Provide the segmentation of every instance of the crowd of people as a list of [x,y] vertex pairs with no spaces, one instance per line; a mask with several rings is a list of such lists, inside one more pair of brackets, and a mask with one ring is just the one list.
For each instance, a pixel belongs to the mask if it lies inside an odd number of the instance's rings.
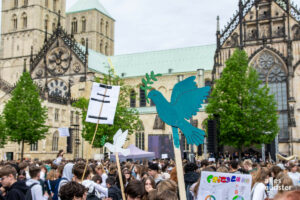
[[[300,162],[296,161],[290,162],[272,163],[254,162],[250,159],[238,161],[236,159],[228,160],[224,160],[216,162],[205,160],[193,163],[183,160],[184,170],[184,183],[178,183],[175,161],[167,159],[149,161],[121,162],[121,168],[122,178],[125,191],[126,200],[175,200],[179,199],[178,184],[185,184],[187,200],[198,200],[197,196],[199,192],[201,172],[205,171],[229,173],[242,174],[250,174],[252,178],[251,200],[263,200],[267,199],[282,200],[300,200],[300,179],[299,166]],[[70,160],[63,160],[63,153],[62,149],[55,160],[48,160],[39,162],[29,161],[17,162],[9,161],[2,161],[0,164],[0,176],[1,180],[0,199],[7,200],[45,200],[49,199],[56,200],[122,200],[122,195],[116,162],[89,160],[87,167],[84,159]]]

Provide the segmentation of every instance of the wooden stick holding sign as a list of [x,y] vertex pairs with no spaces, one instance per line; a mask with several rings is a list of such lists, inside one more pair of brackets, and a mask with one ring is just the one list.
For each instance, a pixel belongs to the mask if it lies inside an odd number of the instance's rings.
[[93,83],[93,85],[86,119],[87,122],[96,123],[96,126],[94,134],[92,139],[90,148],[88,152],[87,159],[85,167],[82,178],[82,182],[83,180],[87,169],[88,163],[88,159],[90,156],[91,152],[94,142],[96,134],[98,130],[98,125],[101,124],[113,124],[114,118],[120,90],[120,86],[110,86],[102,84],[97,83]]
[[128,130],[127,130],[123,133],[121,129],[119,129],[113,138],[113,144],[109,143],[105,143],[105,145],[104,146],[111,152],[115,153],[117,166],[121,189],[122,194],[122,198],[125,200],[126,199],[125,197],[123,181],[122,176],[120,164],[119,157],[119,153],[121,153],[125,156],[129,155],[130,154],[130,150],[128,149],[123,149],[122,146],[124,145],[128,134]]
[[178,129],[180,129],[186,138],[188,144],[193,144],[197,145],[203,144],[205,132],[202,130],[195,127],[186,120],[190,119],[194,115],[196,115],[199,110],[202,106],[201,105],[208,95],[211,87],[198,88],[195,81],[196,77],[190,77],[178,83],[174,86],[171,98],[171,102],[168,102],[163,95],[163,94],[156,90],[151,90],[147,96],[147,90],[152,88],[148,85],[155,83],[152,81],[157,81],[156,77],[161,75],[155,75],[153,70],[150,75],[146,73],[146,79],[142,79],[143,86],[141,88],[145,90],[146,96],[152,100],[156,106],[157,112],[162,121],[171,126],[172,126],[174,147],[178,181],[179,185],[179,192],[181,200],[186,200],[186,193],[184,183],[182,163],[180,148],[180,143],[179,138]]

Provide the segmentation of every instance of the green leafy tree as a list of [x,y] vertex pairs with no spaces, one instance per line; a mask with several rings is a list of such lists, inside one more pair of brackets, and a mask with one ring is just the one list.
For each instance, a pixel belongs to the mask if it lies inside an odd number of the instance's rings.
[[[136,109],[129,109],[129,98],[132,87],[125,85],[123,81],[116,75],[115,76],[113,70],[109,70],[109,75],[104,75],[103,79],[96,78],[95,82],[111,85],[121,85],[120,93],[115,115],[114,121],[114,125],[99,124],[94,143],[92,147],[103,147],[105,142],[113,142],[113,138],[114,134],[119,130],[117,129],[128,130],[129,135],[141,128],[138,113]],[[83,138],[91,143],[94,133],[97,124],[87,122],[85,121],[87,113],[88,108],[89,100],[84,98],[81,98],[72,105],[81,110],[82,122],[83,126],[82,133]]]
[[3,148],[4,146],[7,142],[7,134],[6,130],[5,121],[4,117],[1,115],[0,116],[0,148]]
[[273,95],[270,95],[267,85],[263,86],[261,81],[259,79],[258,74],[254,68],[248,66],[248,58],[245,51],[237,49],[233,54],[226,62],[226,66],[223,71],[220,79],[216,81],[215,86],[212,91],[206,110],[210,119],[215,119],[219,120],[219,129],[220,131],[219,140],[221,144],[235,147],[241,152],[246,147],[253,145],[267,144],[271,142],[279,132],[279,128],[277,122],[277,106]]
[[47,108],[43,106],[40,98],[39,97],[39,88],[35,85],[28,72],[24,72],[17,83],[15,88],[12,92],[12,96],[10,100],[6,103],[3,113],[5,120],[6,131],[10,141],[21,143],[21,160],[23,160],[24,148],[24,143],[32,144],[46,137],[45,136],[48,131],[49,127],[45,125],[47,117]]

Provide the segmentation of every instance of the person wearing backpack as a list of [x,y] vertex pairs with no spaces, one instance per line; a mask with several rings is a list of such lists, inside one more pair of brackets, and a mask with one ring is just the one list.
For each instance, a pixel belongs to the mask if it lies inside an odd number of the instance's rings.
[[29,189],[26,194],[26,200],[48,200],[49,196],[47,192],[43,193],[45,194],[43,195],[42,187],[39,180],[40,176],[41,168],[33,164],[29,168],[29,173],[31,177],[32,178],[27,181],[26,180],[26,184],[29,188]]
[[74,164],[72,163],[67,163],[64,167],[63,169],[62,176],[60,179],[58,179],[53,192],[54,194],[52,198],[52,200],[60,200],[59,196],[58,195],[61,187],[71,181],[72,181],[73,176],[72,171]]
[[1,191],[4,191],[5,189],[5,195],[2,195],[1,193],[1,197],[0,199],[11,200],[25,200],[25,195],[28,188],[25,183],[24,181],[17,181],[16,177],[17,173],[16,169],[10,165],[5,165],[7,166],[2,167],[0,171],[1,185],[2,183]]

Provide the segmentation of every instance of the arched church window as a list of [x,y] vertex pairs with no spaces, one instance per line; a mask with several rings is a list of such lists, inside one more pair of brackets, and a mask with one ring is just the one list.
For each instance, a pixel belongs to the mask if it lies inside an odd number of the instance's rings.
[[17,8],[18,6],[18,0],[14,0],[14,8]]
[[105,55],[108,55],[108,44],[106,42],[104,53],[105,51]]
[[103,26],[104,24],[103,19],[101,19],[100,24],[100,33],[103,33]]
[[27,27],[27,17],[26,13],[23,13],[22,16],[22,25],[23,29],[26,29]]
[[109,30],[109,25],[107,21],[106,24],[105,30],[106,32],[105,31],[106,35],[107,37],[109,32],[108,28]]
[[140,107],[146,107],[146,99],[145,90],[144,90],[140,88]]
[[85,39],[83,38],[81,38],[81,43],[84,47],[85,45]]
[[274,95],[277,103],[277,109],[279,114],[278,123],[280,129],[279,138],[284,139],[288,139],[288,121],[287,86],[287,80],[286,65],[276,56],[272,52],[268,51],[264,51],[255,57],[254,61],[251,62],[254,67],[258,71],[260,80],[262,80],[262,85],[266,84],[270,89],[270,93]]
[[85,17],[82,17],[82,32],[86,32],[86,21]]
[[15,13],[12,17],[13,29],[13,30],[17,30],[17,17]]
[[139,148],[140,149],[145,150],[145,137],[144,126],[142,122],[140,120],[140,126],[137,132],[136,133],[135,142],[135,146]]
[[28,0],[24,0],[24,4],[22,5],[27,6],[28,6]]
[[52,140],[52,151],[58,151],[58,147],[59,135],[57,130],[56,132],[54,132]]
[[52,32],[53,32],[56,30],[56,26],[57,22],[56,24],[57,20],[56,18],[55,18],[52,24]]
[[48,30],[49,18],[48,14],[47,16],[46,14],[44,22],[44,26],[45,30]]
[[56,12],[57,10],[57,0],[53,0],[53,11]]
[[71,28],[72,26],[72,33],[77,33],[77,18],[74,17],[72,21]]
[[136,108],[136,95],[134,90],[131,90],[130,95],[130,107],[134,108],[135,106]]
[[48,0],[45,0],[45,7],[48,8],[49,4],[48,5]]
[[103,40],[101,40],[100,43],[100,53],[104,52],[103,51]]

